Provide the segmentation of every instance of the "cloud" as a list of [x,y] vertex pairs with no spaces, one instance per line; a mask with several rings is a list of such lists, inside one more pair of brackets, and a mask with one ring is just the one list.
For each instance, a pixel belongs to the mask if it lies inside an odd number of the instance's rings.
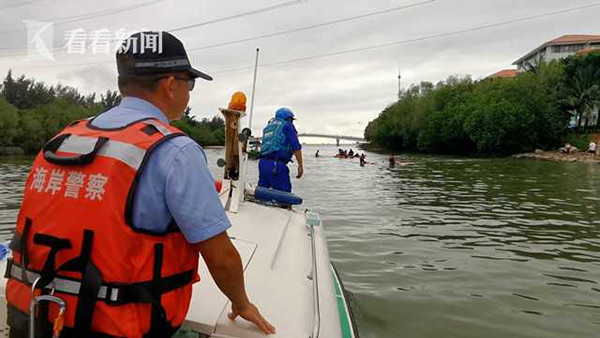
[[[477,79],[509,67],[514,60],[546,41],[565,34],[597,34],[597,11],[584,10],[450,36],[323,58],[318,58],[259,68],[253,129],[256,135],[278,107],[289,106],[298,113],[297,127],[305,132],[362,135],[365,125],[396,98],[398,87],[397,76],[400,69],[404,88],[422,81],[438,82],[451,75],[470,76]],[[233,91],[242,90],[250,96],[255,48],[261,47],[260,64],[267,64],[429,36],[548,12],[589,3],[585,1],[537,0],[486,1],[482,0],[438,0],[433,3],[334,25],[231,45],[189,52],[189,56],[196,67],[214,74],[214,82],[198,82],[190,103],[198,118],[218,114],[218,107],[225,106]],[[6,57],[26,49],[25,30],[2,34],[9,29],[24,28],[22,20],[39,20],[82,15],[146,2],[150,0],[120,1],[114,0],[92,3],[70,0],[58,2],[41,0],[0,11],[0,37],[4,38],[0,51],[0,75],[10,69],[49,83],[61,83],[75,86],[87,93],[116,89],[116,69],[113,55],[69,55],[58,53],[56,63],[26,63],[21,56]],[[293,29],[419,2],[414,0],[347,1],[341,0],[321,1],[310,0],[275,10],[176,32],[189,49]],[[115,31],[119,29],[169,29],[231,16],[285,2],[272,0],[243,1],[239,0],[166,0],[143,8],[55,26],[55,41],[58,47],[64,42],[65,31],[78,28],[88,31],[105,28]],[[17,4],[18,0],[10,0],[7,6]]]

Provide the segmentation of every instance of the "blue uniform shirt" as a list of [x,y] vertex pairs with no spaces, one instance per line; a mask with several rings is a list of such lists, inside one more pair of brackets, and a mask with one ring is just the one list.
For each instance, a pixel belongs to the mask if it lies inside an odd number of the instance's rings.
[[[188,242],[197,243],[220,234],[231,226],[215,189],[214,182],[209,170],[205,153],[199,145],[188,137],[175,137],[160,144],[151,155],[141,175],[137,188],[133,212],[133,227],[154,232],[164,232],[173,218]],[[93,126],[101,128],[118,128],[140,119],[153,117],[168,124],[168,119],[156,106],[142,99],[131,97],[124,97],[119,105],[98,116],[93,122]]]
[[268,158],[285,160],[286,162],[290,161],[292,156],[294,152],[301,149],[301,145],[298,138],[298,134],[296,129],[292,122],[286,122],[283,127],[282,131],[285,136],[285,141],[291,146],[292,154],[288,154],[285,148],[277,151],[278,152],[271,153],[267,156]]

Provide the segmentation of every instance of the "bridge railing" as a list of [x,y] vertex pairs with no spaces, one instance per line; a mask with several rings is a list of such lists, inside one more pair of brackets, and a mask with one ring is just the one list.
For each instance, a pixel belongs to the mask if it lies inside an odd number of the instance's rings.
[[361,137],[350,136],[342,135],[328,135],[324,134],[306,133],[301,133],[297,135],[300,137],[313,137],[326,138],[340,140],[361,141],[365,142],[365,139]]

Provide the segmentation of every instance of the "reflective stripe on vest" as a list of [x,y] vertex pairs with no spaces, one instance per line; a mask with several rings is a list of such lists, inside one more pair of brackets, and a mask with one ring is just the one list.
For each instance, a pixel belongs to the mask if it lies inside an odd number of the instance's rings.
[[147,120],[149,121],[145,121],[145,123],[152,125],[157,128],[157,130],[163,134],[165,137],[173,133],[162,125],[162,124],[155,120]]
[[[101,285],[97,294],[97,298],[111,304],[142,303],[147,303],[152,301],[144,297],[143,293],[136,289],[147,287],[150,282],[146,282],[139,285]],[[55,292],[73,295],[79,295],[81,290],[82,285],[81,281],[56,277],[43,288],[52,292]],[[8,260],[6,275],[28,285],[42,277],[39,272],[28,270],[23,270],[21,266],[17,264],[12,260]],[[190,282],[193,277],[190,273],[186,272],[165,281],[167,289],[172,290]],[[25,273],[27,279],[23,279],[23,273]],[[131,296],[131,293],[135,294],[139,297]]]
[[[109,140],[98,153],[98,156],[103,156],[112,158],[120,161],[126,164],[135,170],[139,169],[146,152],[145,150],[134,145],[116,141]],[[61,145],[58,150],[62,152],[77,154],[86,154],[93,150],[98,138],[86,137],[71,135]]]
[[[62,293],[66,293],[74,295],[78,295],[81,288],[81,282],[62,278],[54,278],[49,284],[45,286],[46,289]],[[28,281],[37,281],[41,276],[39,273],[27,270],[24,271],[20,266],[11,262],[7,268],[7,275],[20,281],[25,282],[22,278],[22,273],[25,272]],[[115,288],[110,288],[106,286],[101,286],[98,293],[97,298],[108,300],[115,302],[118,300],[119,294],[119,289]]]

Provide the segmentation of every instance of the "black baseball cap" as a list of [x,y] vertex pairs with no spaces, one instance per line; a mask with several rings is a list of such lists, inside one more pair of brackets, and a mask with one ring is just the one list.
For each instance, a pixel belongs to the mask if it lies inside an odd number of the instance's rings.
[[192,67],[182,42],[172,34],[163,31],[157,32],[146,31],[133,34],[124,40],[116,54],[117,66],[119,75],[124,76],[149,75],[160,74],[183,71],[188,72],[191,78],[202,78],[210,81],[214,79],[211,76]]

